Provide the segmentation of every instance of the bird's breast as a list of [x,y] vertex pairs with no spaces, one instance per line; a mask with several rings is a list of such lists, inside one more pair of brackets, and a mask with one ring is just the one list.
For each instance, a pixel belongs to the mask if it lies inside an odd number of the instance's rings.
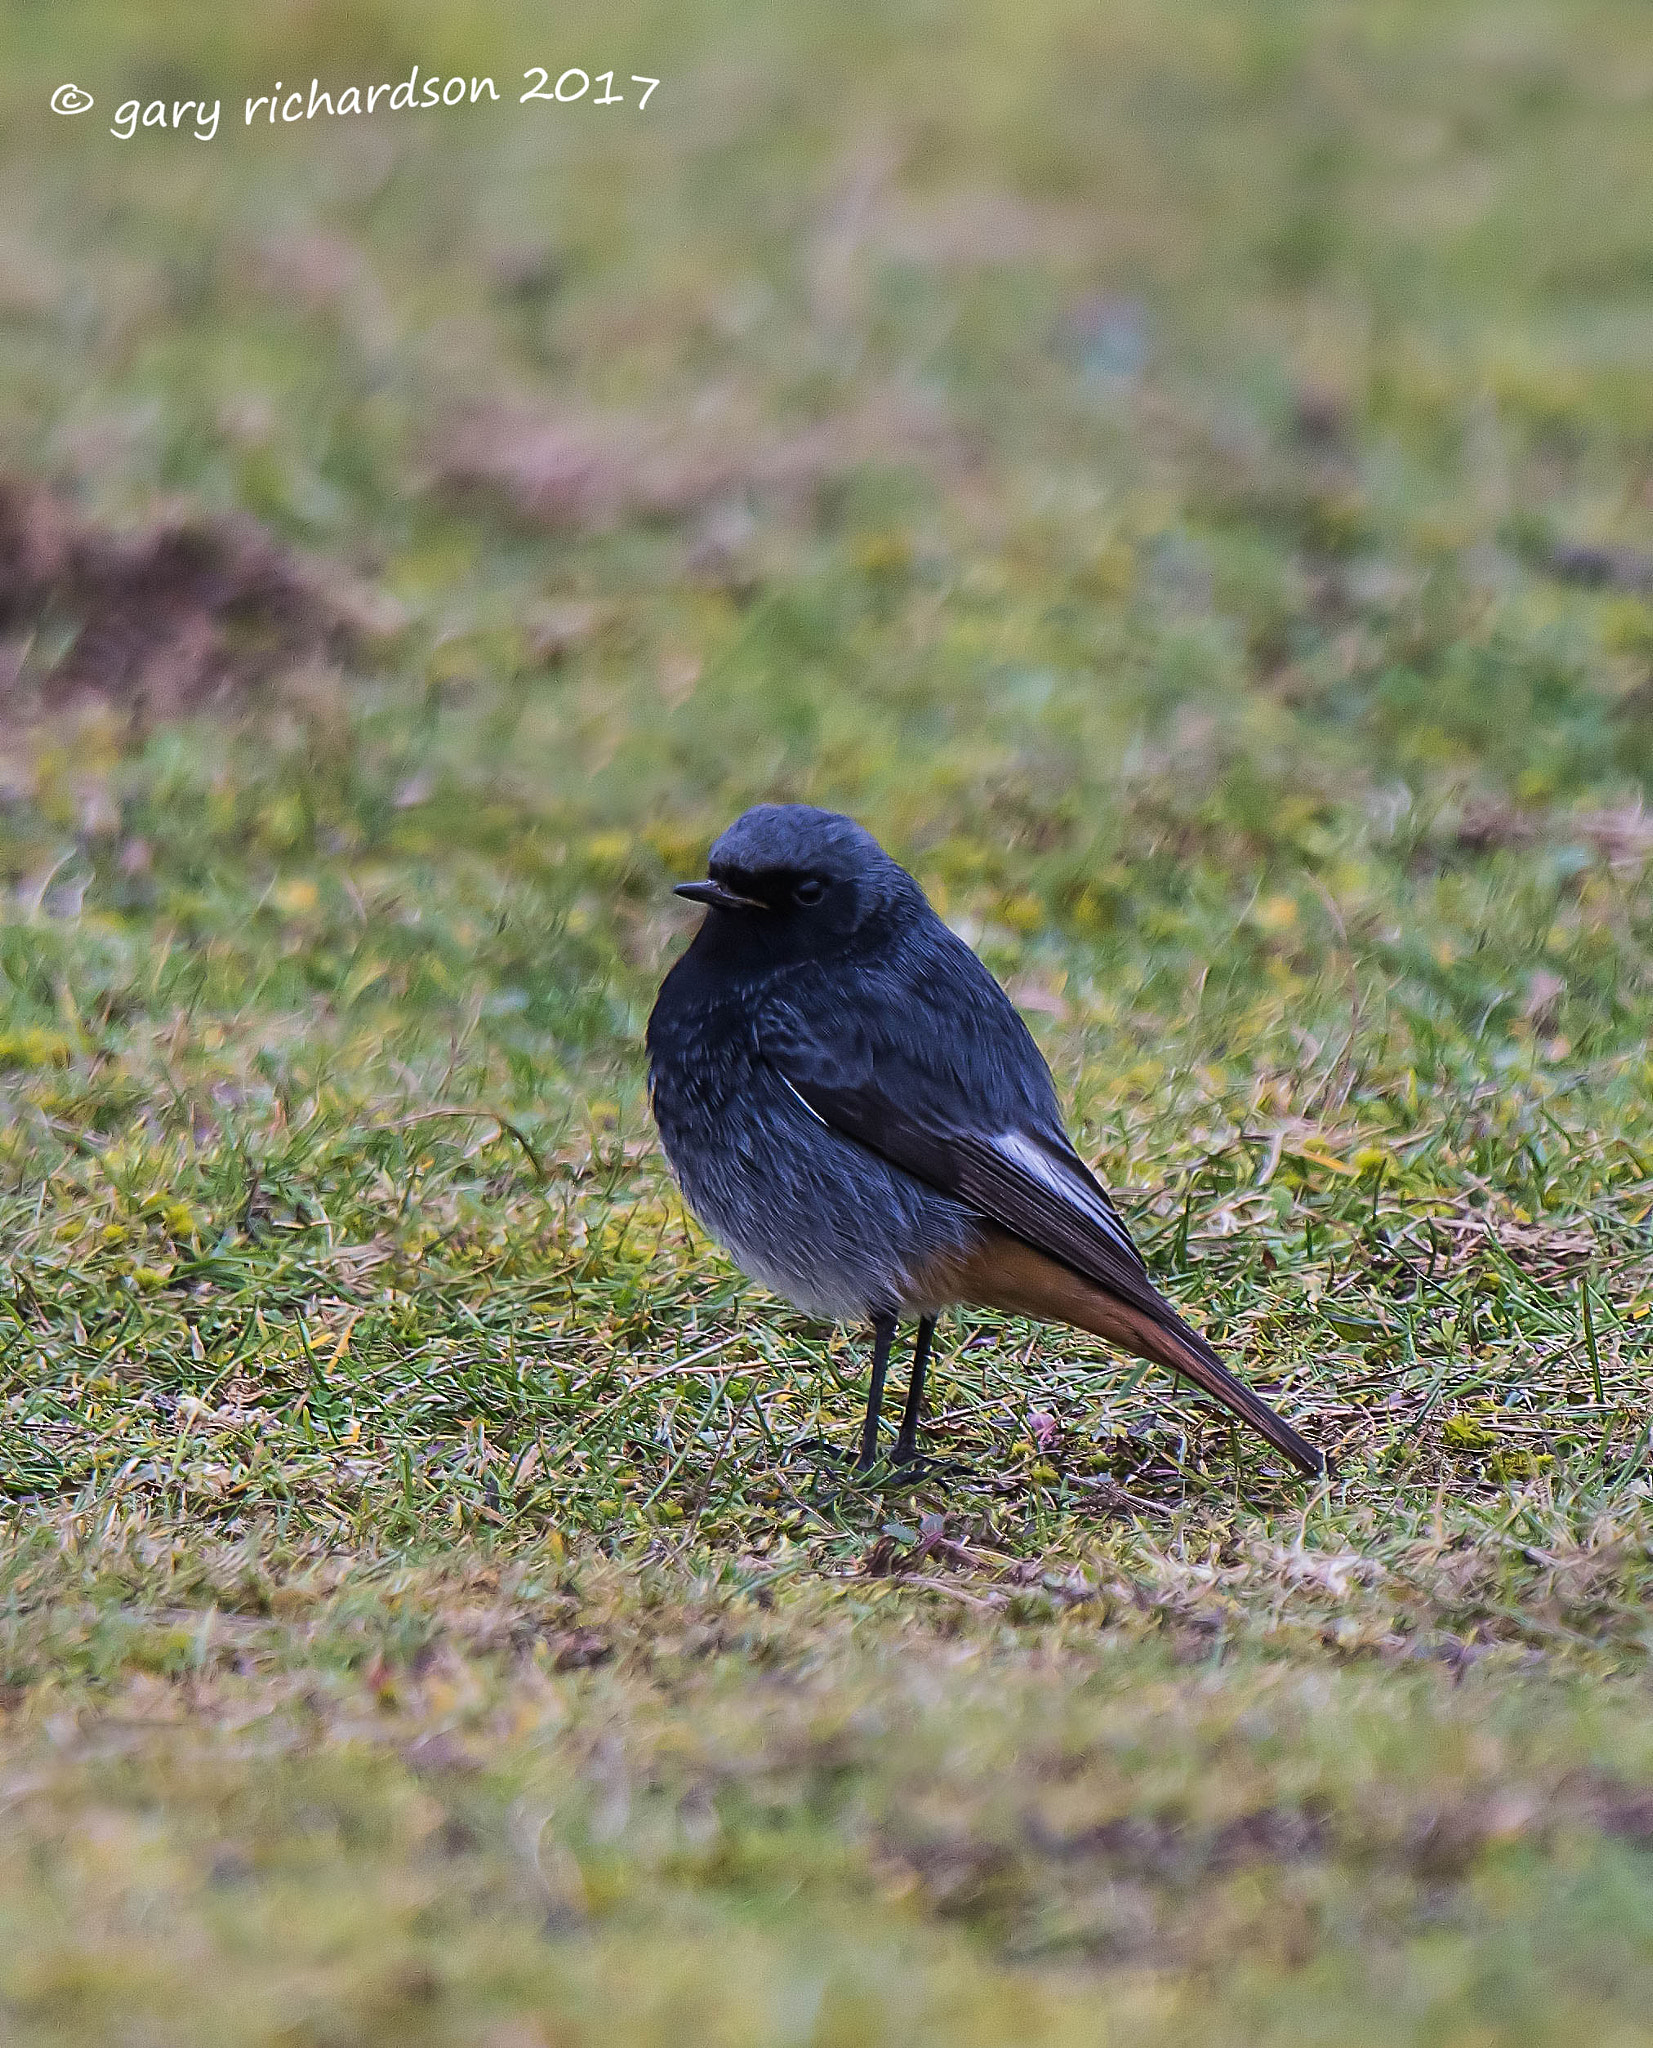
[[677,1003],[650,1025],[651,1089],[655,1118],[670,1165],[693,1212],[747,1272],[809,1311],[832,1317],[860,1317],[906,1305],[912,1275],[973,1239],[976,1218],[967,1210],[823,1123],[776,1067],[759,1056],[745,1007],[702,1001]]

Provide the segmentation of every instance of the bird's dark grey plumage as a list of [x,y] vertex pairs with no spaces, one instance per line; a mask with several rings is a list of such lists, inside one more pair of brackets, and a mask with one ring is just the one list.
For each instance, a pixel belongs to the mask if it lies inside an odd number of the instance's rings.
[[[1308,1472],[1323,1469],[1319,1454],[1227,1369],[1159,1295],[1108,1195],[1068,1143],[1049,1069],[1011,1002],[972,951],[936,915],[917,884],[853,819],[803,806],[761,805],[745,813],[712,846],[708,880],[678,890],[709,907],[699,933],[666,978],[647,1029],[653,1107],[667,1156],[692,1210],[751,1275],[814,1314],[871,1321],[878,1341],[864,1453],[871,1456],[885,1361],[896,1317],[919,1315],[921,1353],[936,1310],[960,1299],[1073,1321],[1195,1378]],[[910,1393],[897,1455],[912,1455],[922,1373]]]

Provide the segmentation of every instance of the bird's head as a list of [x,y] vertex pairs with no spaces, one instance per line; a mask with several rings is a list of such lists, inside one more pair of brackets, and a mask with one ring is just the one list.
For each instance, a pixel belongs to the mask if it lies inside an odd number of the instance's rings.
[[708,906],[707,932],[739,949],[772,958],[797,957],[835,949],[903,903],[924,901],[916,884],[858,823],[846,816],[802,805],[761,804],[748,810],[719,837],[709,853],[707,881],[679,884],[675,893]]

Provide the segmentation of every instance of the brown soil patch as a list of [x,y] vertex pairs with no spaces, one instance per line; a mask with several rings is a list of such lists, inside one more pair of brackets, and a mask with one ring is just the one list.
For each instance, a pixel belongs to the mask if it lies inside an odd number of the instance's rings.
[[127,532],[84,520],[49,491],[18,480],[0,478],[0,713],[52,712],[96,698],[160,718],[201,707],[309,662],[354,658],[398,623],[375,596],[283,548],[251,521],[172,511]]
[[1504,849],[1525,849],[1546,842],[1582,842],[1615,866],[1639,863],[1653,853],[1653,816],[1638,803],[1620,808],[1574,813],[1545,813],[1523,810],[1495,800],[1467,804],[1455,835],[1458,846],[1472,853]]
[[483,493],[501,500],[520,518],[555,529],[602,531],[632,519],[676,523],[733,501],[757,499],[782,510],[803,508],[823,483],[862,464],[936,456],[953,446],[946,423],[917,401],[890,396],[854,412],[786,431],[720,407],[697,419],[667,424],[628,413],[587,411],[547,414],[505,404],[479,409],[454,421],[442,437],[435,456],[436,481],[455,495]]

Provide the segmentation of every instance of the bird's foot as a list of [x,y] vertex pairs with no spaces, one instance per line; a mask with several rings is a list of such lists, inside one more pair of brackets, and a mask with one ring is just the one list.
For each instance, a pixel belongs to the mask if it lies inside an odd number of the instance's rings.
[[795,1441],[787,1447],[787,1455],[831,1470],[834,1476],[861,1482],[872,1481],[881,1486],[912,1485],[934,1479],[966,1475],[973,1469],[963,1460],[936,1457],[915,1449],[904,1450],[899,1443],[870,1460],[863,1460],[857,1453],[818,1436]]
[[934,1478],[967,1475],[972,1469],[968,1462],[960,1459],[938,1457],[915,1450],[903,1456],[898,1448],[896,1456],[892,1463],[892,1471],[895,1476],[915,1483]]
[[916,1450],[903,1451],[898,1444],[889,1455],[881,1455],[870,1463],[856,1462],[855,1477],[862,1479],[875,1478],[881,1486],[909,1486],[937,1478],[967,1474],[971,1469],[967,1463],[954,1459],[938,1458]]

